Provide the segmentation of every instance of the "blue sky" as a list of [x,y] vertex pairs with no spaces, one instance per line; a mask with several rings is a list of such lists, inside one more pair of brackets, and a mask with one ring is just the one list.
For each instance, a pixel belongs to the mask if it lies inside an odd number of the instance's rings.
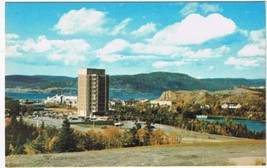
[[226,77],[235,78],[265,78],[265,2],[182,2],[170,3],[164,2],[136,3],[132,2],[102,3],[30,3],[7,2],[6,7],[5,20],[6,48],[5,67],[6,75],[14,74],[35,75],[60,75],[76,77],[79,68],[89,67],[106,69],[106,73],[113,75],[146,73],[160,71],[184,73],[197,78],[222,78]]

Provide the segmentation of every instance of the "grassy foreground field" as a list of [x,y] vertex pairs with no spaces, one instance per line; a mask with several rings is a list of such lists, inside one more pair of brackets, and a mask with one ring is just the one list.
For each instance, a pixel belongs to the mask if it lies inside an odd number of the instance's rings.
[[142,147],[126,148],[97,151],[93,151],[70,153],[51,154],[27,155],[13,155],[6,157],[6,167],[76,167],[109,166],[216,166],[239,165],[262,165],[266,163],[266,140],[242,140],[244,141],[220,142],[216,142],[212,143],[208,142],[196,143],[185,143],[173,145]]

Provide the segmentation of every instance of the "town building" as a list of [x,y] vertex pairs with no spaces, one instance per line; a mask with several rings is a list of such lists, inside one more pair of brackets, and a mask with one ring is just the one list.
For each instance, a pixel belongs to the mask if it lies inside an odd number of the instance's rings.
[[83,68],[85,69],[80,69],[78,75],[78,115],[81,116],[87,116],[100,115],[105,113],[108,112],[109,89],[109,76],[105,74],[105,70],[103,69],[95,69]]
[[26,100],[20,100],[20,104],[21,106],[25,106],[26,108],[30,108],[34,111],[40,111],[44,110],[45,106],[44,104],[38,102]]
[[156,100],[152,100],[151,99],[150,104],[154,105],[165,106],[171,106],[172,105],[172,101],[166,101]]
[[121,100],[120,100],[113,99],[109,100],[109,110],[111,111],[115,111],[115,108],[121,106],[125,106],[125,101]]
[[46,101],[45,99],[44,102],[46,104],[58,104],[65,105],[71,107],[77,107],[77,96],[73,96],[59,95],[56,94],[55,96],[51,97],[47,97]]
[[220,107],[223,109],[238,109],[242,107],[241,104],[237,103],[225,103]]

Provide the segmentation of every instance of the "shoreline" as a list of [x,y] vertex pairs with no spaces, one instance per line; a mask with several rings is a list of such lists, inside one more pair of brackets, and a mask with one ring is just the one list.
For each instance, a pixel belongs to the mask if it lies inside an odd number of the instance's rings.
[[223,119],[227,117],[231,117],[231,119],[242,120],[246,120],[257,121],[261,122],[266,123],[266,120],[254,119],[253,118],[249,119],[244,117],[230,116],[208,116],[207,120],[208,119]]

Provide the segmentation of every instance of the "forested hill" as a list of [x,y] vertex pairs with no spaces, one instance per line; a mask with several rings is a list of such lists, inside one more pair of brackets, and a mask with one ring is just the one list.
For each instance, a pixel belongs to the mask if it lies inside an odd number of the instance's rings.
[[[185,74],[176,73],[158,72],[146,74],[128,75],[120,75],[110,76],[110,98],[118,98],[122,99],[137,98],[156,98],[160,96],[163,91],[170,90],[204,90],[213,91],[231,88],[235,86],[265,86],[265,79],[247,79],[239,78],[241,79],[233,78],[205,79],[197,79],[192,77]],[[77,78],[68,77],[60,76],[42,76],[40,75],[34,76],[14,75],[6,76],[6,88],[18,88],[32,90],[45,90],[48,92],[66,92],[69,90],[77,90]]]

